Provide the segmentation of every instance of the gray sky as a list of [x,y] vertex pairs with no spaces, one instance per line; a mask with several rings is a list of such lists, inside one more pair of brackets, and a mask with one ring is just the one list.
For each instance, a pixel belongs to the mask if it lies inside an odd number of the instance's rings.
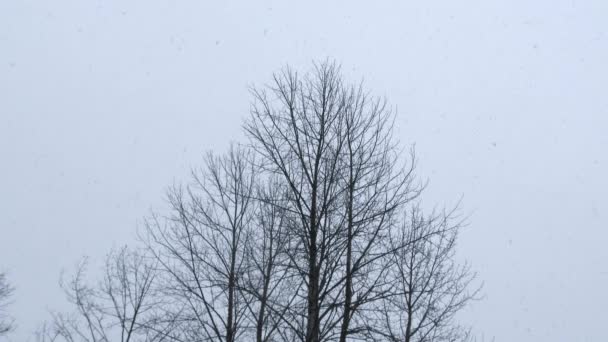
[[287,63],[305,70],[313,59],[335,58],[349,79],[365,79],[367,88],[389,100],[399,111],[397,134],[404,143],[416,143],[419,160],[418,174],[431,182],[424,199],[428,206],[454,203],[463,194],[463,210],[472,216],[458,248],[462,257],[470,260],[485,284],[484,297],[460,317],[474,326],[475,333],[501,341],[608,341],[605,307],[608,303],[608,95],[608,3],[604,1],[377,1],[316,3],[193,1],[48,1],[0,0],[0,270],[6,270],[17,289],[12,311],[20,324],[11,341],[24,341],[48,315],[46,310],[66,307],[57,283],[61,269],[72,267],[84,254],[99,259],[113,246],[133,241],[138,223],[152,209],[162,209],[164,189],[175,181],[185,180],[189,167],[199,164],[203,151],[224,149],[231,140],[243,139],[240,126],[249,109],[248,85],[269,81],[271,73]]

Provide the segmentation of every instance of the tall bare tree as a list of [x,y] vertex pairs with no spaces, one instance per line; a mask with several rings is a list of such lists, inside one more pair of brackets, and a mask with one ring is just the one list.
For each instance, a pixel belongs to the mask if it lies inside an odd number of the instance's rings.
[[220,157],[208,153],[203,169],[193,171],[193,184],[185,187],[175,187],[168,193],[173,215],[164,220],[156,215],[148,221],[146,241],[149,248],[158,260],[166,275],[168,292],[186,308],[182,315],[187,327],[182,328],[185,340],[210,340],[232,342],[245,330],[240,329],[245,318],[246,306],[238,289],[238,284],[245,271],[246,241],[248,237],[247,228],[253,218],[251,201],[255,187],[254,174],[248,152],[240,147],[232,146],[228,154]]
[[383,268],[380,264],[388,253],[381,243],[393,223],[393,213],[417,195],[420,189],[413,181],[413,157],[409,164],[404,162],[397,144],[392,138],[392,115],[383,100],[370,97],[361,86],[351,86],[344,83],[338,66],[330,63],[317,64],[313,72],[302,77],[288,68],[274,76],[272,85],[253,91],[255,102],[250,120],[244,125],[255,149],[264,159],[265,170],[282,179],[289,192],[286,208],[295,219],[289,227],[292,236],[296,237],[289,250],[296,274],[300,275],[304,284],[306,329],[298,332],[301,340],[308,342],[337,339],[343,341],[364,327],[352,328],[353,318],[364,303],[380,298],[376,290],[382,279]]
[[14,328],[14,321],[8,313],[7,308],[10,303],[10,299],[15,289],[9,284],[5,273],[0,273],[0,336],[6,335],[8,333]]
[[245,126],[256,150],[266,161],[266,170],[281,177],[289,189],[289,201],[287,209],[298,219],[289,228],[291,235],[296,238],[290,247],[290,254],[295,270],[305,284],[305,330],[295,332],[302,341],[317,341],[329,331],[323,331],[322,323],[333,308],[327,289],[332,285],[343,251],[343,235],[334,213],[338,211],[343,193],[338,183],[342,173],[340,158],[344,148],[344,137],[341,131],[345,102],[337,69],[321,64],[313,75],[300,79],[296,73],[286,70],[274,77],[274,84],[265,89],[257,89],[253,91],[256,100],[250,121]]

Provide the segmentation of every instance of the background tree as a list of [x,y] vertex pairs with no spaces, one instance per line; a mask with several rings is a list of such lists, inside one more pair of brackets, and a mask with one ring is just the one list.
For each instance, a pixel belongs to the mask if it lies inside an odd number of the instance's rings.
[[379,310],[381,323],[379,340],[385,341],[414,342],[431,341],[442,342],[463,341],[469,338],[469,330],[454,321],[454,315],[476,297],[480,290],[479,286],[473,288],[472,283],[476,276],[468,264],[458,264],[455,259],[455,250],[458,233],[462,225],[454,216],[454,211],[424,216],[419,206],[414,206],[402,226],[390,240],[393,252],[390,269],[387,276],[391,285],[390,296],[385,297]]
[[165,219],[155,215],[147,224],[146,243],[161,265],[165,275],[165,284],[168,294],[181,304],[180,308],[183,326],[180,339],[191,340],[210,340],[232,342],[241,334],[247,308],[238,288],[238,284],[245,271],[245,257],[248,234],[247,229],[253,218],[251,200],[255,187],[253,171],[248,152],[240,147],[232,146],[228,154],[220,157],[208,153],[204,168],[192,172],[193,184],[186,187],[174,187],[168,195],[173,215]]
[[165,340],[167,330],[167,322],[152,318],[152,313],[164,302],[154,296],[155,266],[144,254],[129,250],[125,247],[110,253],[106,259],[103,279],[95,285],[89,285],[86,280],[87,259],[83,260],[78,266],[74,276],[66,282],[62,280],[61,284],[70,303],[74,305],[75,311],[71,313],[53,313],[52,321],[44,325],[38,335],[39,340],[47,341],[90,342],[105,342],[114,341],[129,342],[140,341],[153,342]]
[[9,332],[14,328],[14,320],[8,315],[7,308],[10,303],[10,299],[15,289],[9,284],[5,273],[0,273],[0,337],[7,334]]

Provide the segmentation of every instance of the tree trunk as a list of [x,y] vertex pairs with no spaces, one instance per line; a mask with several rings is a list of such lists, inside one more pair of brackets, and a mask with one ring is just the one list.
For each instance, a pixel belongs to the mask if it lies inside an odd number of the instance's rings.
[[317,235],[318,231],[317,222],[317,215],[316,211],[317,201],[316,186],[313,184],[312,202],[310,220],[309,248],[308,259],[309,257],[308,282],[307,311],[307,319],[306,342],[319,342],[320,329],[319,324],[319,278],[320,268],[317,264]]
[[[340,334],[340,342],[345,342],[349,331],[350,320],[351,316],[352,300],[353,293],[352,288],[352,251],[353,229],[353,198],[354,186],[352,176],[352,168],[351,170],[349,192],[348,212],[347,235],[346,267],[345,297],[343,313],[343,317]],[[351,162],[352,164],[352,157]]]

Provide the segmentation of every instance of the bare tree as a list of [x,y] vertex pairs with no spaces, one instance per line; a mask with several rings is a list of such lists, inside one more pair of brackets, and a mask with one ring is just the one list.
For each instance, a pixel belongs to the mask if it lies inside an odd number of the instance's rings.
[[328,331],[322,332],[322,323],[333,307],[327,291],[336,273],[332,271],[338,267],[343,249],[343,238],[334,214],[338,209],[342,194],[338,181],[341,176],[340,156],[344,147],[344,138],[341,132],[341,117],[345,105],[339,76],[336,69],[326,65],[320,65],[312,76],[301,79],[289,69],[274,77],[274,85],[267,88],[253,91],[256,101],[250,121],[245,126],[256,150],[266,161],[266,170],[281,177],[289,189],[289,202],[287,208],[297,219],[289,228],[291,235],[296,238],[290,247],[290,254],[295,270],[305,284],[305,312],[300,313],[306,321],[306,329],[294,331],[301,341],[318,341]]
[[173,215],[165,219],[155,216],[147,223],[146,243],[159,262],[167,276],[166,285],[169,293],[187,309],[182,312],[182,322],[188,326],[182,327],[182,338],[188,340],[210,340],[232,342],[244,331],[240,328],[245,319],[246,307],[238,289],[238,284],[245,271],[245,246],[248,235],[247,228],[252,219],[251,200],[254,189],[254,174],[248,152],[233,145],[227,155],[220,157],[209,154],[206,159],[204,168],[192,172],[194,184],[186,187],[175,187],[168,193]]
[[369,97],[360,86],[350,86],[343,83],[338,66],[330,63],[317,64],[313,73],[302,77],[288,68],[274,76],[273,84],[265,88],[253,90],[255,101],[250,120],[244,125],[255,149],[264,159],[264,170],[280,177],[289,192],[284,208],[294,219],[289,226],[290,233],[294,238],[289,249],[293,267],[304,283],[305,311],[300,313],[306,320],[305,330],[295,329],[300,339],[307,342],[338,339],[342,341],[366,327],[351,327],[358,310],[365,304],[380,298],[377,291],[382,280],[383,266],[388,251],[380,249],[385,246],[382,242],[393,222],[393,214],[419,193],[420,188],[413,183],[413,162],[405,164],[396,143],[392,138],[392,115],[383,100]]
[[6,335],[8,333],[14,328],[14,321],[7,312],[7,308],[10,303],[10,299],[15,289],[9,284],[5,273],[0,273],[0,336]]
[[468,264],[458,264],[455,259],[455,249],[458,233],[462,224],[454,218],[454,211],[440,214],[423,215],[421,209],[416,206],[411,209],[409,218],[391,239],[391,244],[401,248],[394,248],[393,261],[388,276],[392,284],[390,296],[386,297],[379,310],[382,323],[380,330],[381,341],[418,342],[441,342],[464,341],[470,337],[468,329],[455,323],[454,315],[477,296],[480,286],[472,287],[476,274],[472,272]]
[[[66,314],[62,313],[52,313],[53,318],[51,322],[44,325],[38,335],[38,339],[44,341],[76,341],[99,342],[119,341],[124,342],[144,341],[148,342],[161,341],[165,338],[167,329],[161,329],[162,324],[158,321],[149,319],[152,313],[163,302],[153,298],[153,285],[155,277],[155,266],[147,260],[146,256],[138,252],[130,251],[125,247],[110,253],[107,258],[104,267],[104,279],[94,286],[87,284],[86,277],[87,260],[85,259],[79,264],[73,277],[66,282],[62,280],[61,284],[70,303],[75,306],[75,312]],[[154,329],[149,328],[154,323]]]

